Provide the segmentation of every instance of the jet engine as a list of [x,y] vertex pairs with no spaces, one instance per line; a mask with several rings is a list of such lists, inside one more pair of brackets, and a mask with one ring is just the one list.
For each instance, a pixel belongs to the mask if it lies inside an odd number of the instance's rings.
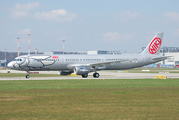
[[74,69],[74,73],[77,75],[81,75],[88,74],[90,72],[90,68],[86,66],[76,66]]

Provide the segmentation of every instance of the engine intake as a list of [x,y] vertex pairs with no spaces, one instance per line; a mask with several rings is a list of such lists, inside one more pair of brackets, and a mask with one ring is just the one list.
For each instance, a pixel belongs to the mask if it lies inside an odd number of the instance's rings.
[[85,66],[76,66],[74,69],[74,73],[77,75],[81,75],[88,74],[90,72],[90,68]]

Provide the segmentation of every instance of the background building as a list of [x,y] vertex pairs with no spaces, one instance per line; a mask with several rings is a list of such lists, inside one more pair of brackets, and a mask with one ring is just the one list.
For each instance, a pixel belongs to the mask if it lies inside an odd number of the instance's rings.
[[[5,60],[0,60],[0,68],[3,67],[5,67]],[[6,65],[7,67],[8,60],[6,61]]]

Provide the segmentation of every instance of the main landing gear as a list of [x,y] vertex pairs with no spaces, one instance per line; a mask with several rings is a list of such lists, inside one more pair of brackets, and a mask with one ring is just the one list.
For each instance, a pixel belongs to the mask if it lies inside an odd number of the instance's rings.
[[[99,73],[94,73],[93,76],[94,78],[98,78],[100,76]],[[86,74],[82,75],[83,78],[87,78],[88,76],[88,74]]]
[[82,75],[83,78],[87,78],[88,76],[88,74],[86,74]]
[[94,73],[93,76],[94,78],[98,78],[100,76],[99,73]]
[[27,71],[27,73],[26,78],[29,79],[30,78],[29,73],[29,71]]

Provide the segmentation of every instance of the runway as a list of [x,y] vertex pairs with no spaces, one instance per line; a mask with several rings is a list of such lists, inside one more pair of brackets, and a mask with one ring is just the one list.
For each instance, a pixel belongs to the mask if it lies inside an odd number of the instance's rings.
[[[107,71],[99,71],[100,77],[98,78],[93,78],[92,73],[89,74],[88,78],[83,78],[80,76],[67,76],[51,77],[31,77],[28,79],[26,79],[24,75],[24,77],[0,77],[0,80],[64,80],[71,79],[69,80],[75,79],[73,80],[78,79],[84,80],[91,79],[146,79],[144,78],[149,79],[151,78],[154,79],[156,75],[161,76],[167,76],[167,78],[179,78],[179,74],[177,73],[159,73],[161,74],[153,73],[122,73]],[[42,72],[39,74],[57,74],[57,71],[52,71],[50,72]],[[15,70],[11,71],[11,73],[21,72],[25,73],[22,71],[13,71]]]

